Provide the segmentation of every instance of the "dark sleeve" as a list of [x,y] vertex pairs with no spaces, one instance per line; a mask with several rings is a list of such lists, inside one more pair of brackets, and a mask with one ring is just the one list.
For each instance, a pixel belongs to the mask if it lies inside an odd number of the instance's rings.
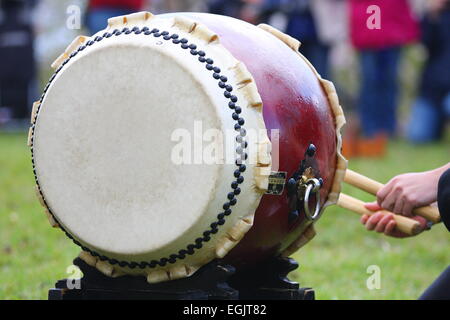
[[421,23],[421,41],[428,51],[430,55],[434,54],[439,52],[440,41],[439,36],[439,29],[437,23],[431,20],[429,17],[425,16]]
[[450,169],[447,169],[442,175],[439,180],[438,187],[438,205],[442,221],[450,232]]

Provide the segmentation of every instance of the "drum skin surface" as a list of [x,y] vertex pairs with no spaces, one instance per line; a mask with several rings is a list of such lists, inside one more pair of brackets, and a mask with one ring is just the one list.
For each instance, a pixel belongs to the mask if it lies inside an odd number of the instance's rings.
[[[307,148],[311,142],[317,147],[316,157],[324,184],[321,190],[322,205],[326,200],[334,177],[336,165],[336,126],[326,94],[313,70],[301,57],[275,37],[262,29],[242,21],[229,17],[206,14],[188,14],[189,17],[204,24],[218,35],[222,44],[239,60],[243,62],[254,77],[263,102],[263,117],[268,130],[279,129],[279,167],[277,171],[286,172],[288,178],[297,170]],[[291,226],[288,222],[288,201],[285,189],[281,195],[264,195],[255,214],[254,225],[237,246],[227,255],[226,260],[240,266],[252,265],[273,256],[287,248],[308,225],[303,213]]]

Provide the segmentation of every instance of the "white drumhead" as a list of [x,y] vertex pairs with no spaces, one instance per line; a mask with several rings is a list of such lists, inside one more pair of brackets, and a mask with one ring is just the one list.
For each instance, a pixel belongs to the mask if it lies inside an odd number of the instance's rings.
[[58,79],[46,95],[45,105],[39,115],[39,120],[35,133],[35,162],[39,169],[39,180],[49,205],[61,223],[76,237],[98,249],[114,253],[126,253],[134,255],[163,248],[195,225],[200,217],[204,215],[221,173],[221,165],[176,165],[171,160],[171,153],[177,142],[171,140],[172,134],[181,128],[191,129],[196,121],[201,121],[203,125],[221,129],[222,125],[211,100],[191,72],[163,52],[147,47],[143,49],[130,43],[127,47],[113,45],[98,49],[89,56],[74,62]]

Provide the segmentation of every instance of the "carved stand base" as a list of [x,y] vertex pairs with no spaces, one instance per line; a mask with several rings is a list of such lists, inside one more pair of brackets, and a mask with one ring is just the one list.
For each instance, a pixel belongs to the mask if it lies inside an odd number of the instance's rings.
[[48,300],[97,300],[102,299],[117,300],[244,300],[249,299],[272,300],[314,300],[314,291],[310,288],[300,288],[299,284],[288,279],[287,274],[299,266],[292,258],[275,258],[263,264],[257,271],[253,270],[235,274],[235,268],[215,260],[201,268],[192,277],[155,284],[149,284],[144,277],[124,276],[116,278],[109,278],[77,257],[73,263],[80,268],[84,275],[79,284],[78,288],[71,288],[73,281],[65,279],[57,281],[54,288],[49,290]]

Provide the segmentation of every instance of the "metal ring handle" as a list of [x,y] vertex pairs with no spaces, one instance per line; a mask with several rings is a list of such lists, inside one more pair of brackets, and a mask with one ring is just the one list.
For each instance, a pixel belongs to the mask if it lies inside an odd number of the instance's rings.
[[[304,210],[306,217],[310,220],[317,220],[320,216],[321,212],[320,207],[320,193],[316,191],[320,190],[321,184],[318,179],[310,179],[307,183],[307,187],[305,191],[304,202]],[[316,204],[314,212],[312,216],[309,207],[309,199],[311,192],[316,194]]]

